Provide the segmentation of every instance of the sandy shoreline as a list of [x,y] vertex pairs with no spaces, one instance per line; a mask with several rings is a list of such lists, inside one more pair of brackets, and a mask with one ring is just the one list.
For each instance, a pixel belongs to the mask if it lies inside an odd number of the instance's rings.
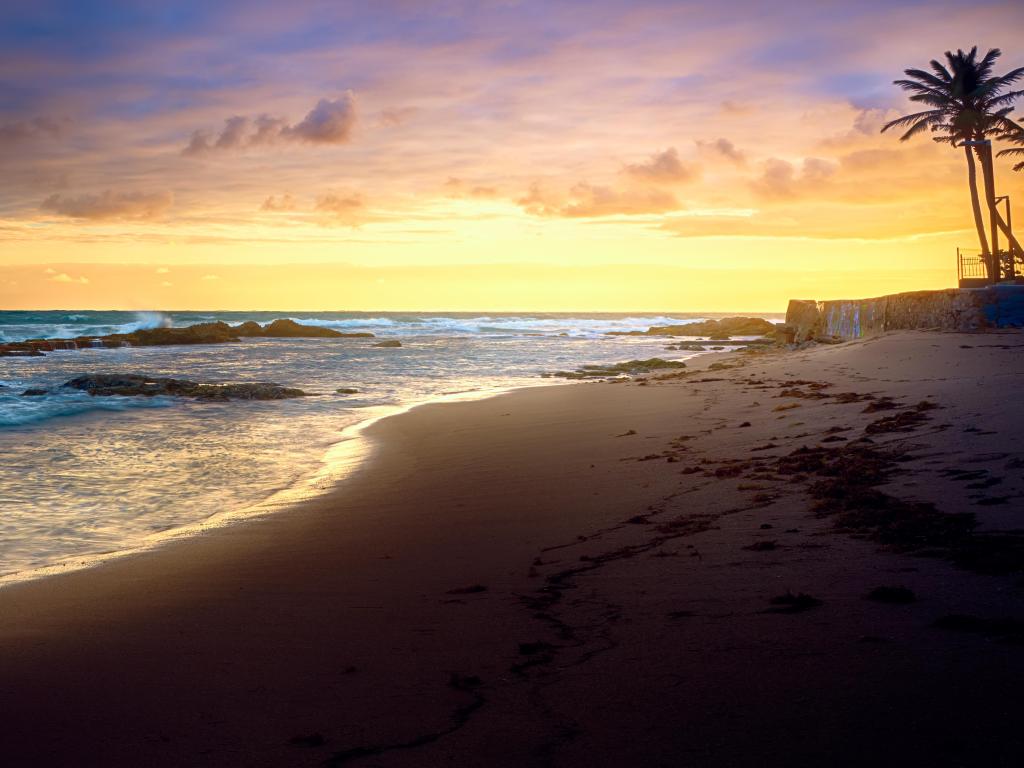
[[[975,513],[983,531],[1021,528],[1024,410],[1014,391],[1024,375],[1024,336],[1016,332],[972,335],[913,333],[787,354],[739,355],[740,366],[701,373],[722,357],[700,358],[689,375],[637,383],[542,387],[464,403],[428,405],[376,423],[366,432],[379,448],[336,492],[294,514],[263,518],[92,569],[0,590],[0,750],[18,765],[863,765],[1012,765],[1024,746],[1019,731],[1024,629],[1005,620],[1024,621],[1020,574],[992,562],[1017,563],[1012,535],[984,539],[961,533],[927,541],[931,558],[905,552],[909,538],[882,540],[877,528],[837,533],[834,515],[815,516],[814,485],[829,478],[809,469],[784,476],[778,461],[803,446],[838,451],[883,419],[897,417],[862,446],[898,453],[873,491],[935,505],[940,513]],[[909,587],[918,600],[899,605],[863,599],[875,586]],[[800,612],[770,602],[788,591],[821,601]],[[863,412],[888,395],[898,407]],[[940,623],[950,615],[974,616],[977,622]],[[841,402],[847,391],[874,398]]]

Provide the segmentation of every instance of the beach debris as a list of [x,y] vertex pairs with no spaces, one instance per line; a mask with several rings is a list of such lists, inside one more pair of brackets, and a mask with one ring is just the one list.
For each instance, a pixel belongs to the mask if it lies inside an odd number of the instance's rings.
[[788,590],[785,594],[774,597],[769,601],[772,607],[764,611],[768,613],[791,614],[800,613],[823,605],[823,601],[802,592],[795,594]]
[[775,412],[780,412],[794,409],[800,407],[800,403],[789,403],[785,404],[779,405],[771,409]]
[[574,371],[565,371],[547,372],[540,374],[544,378],[589,379],[616,378],[641,374],[659,370],[676,369],[686,368],[686,363],[679,361],[671,361],[660,358],[651,358],[646,360],[632,360],[616,364],[598,365],[584,365]]
[[83,391],[92,396],[173,396],[193,398],[202,401],[257,400],[277,400],[308,396],[305,391],[272,383],[243,383],[225,384],[199,383],[180,379],[151,377],[137,374],[85,374],[63,383],[62,388]]
[[871,402],[863,409],[862,413],[873,413],[888,410],[892,410],[897,408],[901,405],[890,397],[887,396],[875,399]]
[[869,424],[865,427],[865,433],[872,434],[898,432],[908,432],[913,430],[928,419],[924,412],[931,409],[931,404],[925,402],[892,416],[884,417]]
[[865,597],[865,599],[883,603],[894,604],[908,604],[916,601],[916,596],[912,590],[903,586],[879,586],[872,589]]
[[453,595],[462,595],[483,593],[488,591],[488,587],[480,584],[475,584],[465,587],[452,589],[447,591],[446,594]]

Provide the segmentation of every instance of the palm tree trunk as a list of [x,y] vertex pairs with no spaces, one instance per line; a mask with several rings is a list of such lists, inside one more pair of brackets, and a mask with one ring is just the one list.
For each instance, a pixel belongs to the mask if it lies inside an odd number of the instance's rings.
[[972,207],[975,223],[983,257],[987,265],[991,268],[991,259],[983,220],[977,185],[977,173],[972,148],[965,144],[964,149],[968,167],[968,177],[971,196]]
[[992,160],[992,148],[990,143],[978,146],[978,153],[981,161],[985,196],[990,218],[990,230],[992,252],[991,261],[994,268],[992,274],[993,282],[998,282],[1002,277],[1002,267],[1000,260],[998,245],[998,235],[1001,218],[998,213],[995,200],[994,166]]
[[1015,255],[1022,252],[1020,243],[1010,230],[1000,214],[995,200],[994,167],[992,156],[992,148],[989,144],[982,149],[983,171],[985,178],[986,197],[989,205],[993,242],[993,260],[998,266],[999,256],[995,244],[998,230],[1002,230],[1007,238],[1011,261]]

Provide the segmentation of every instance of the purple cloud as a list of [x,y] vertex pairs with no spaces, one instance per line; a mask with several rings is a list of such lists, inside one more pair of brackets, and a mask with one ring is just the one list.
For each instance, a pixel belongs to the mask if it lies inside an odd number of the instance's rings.
[[321,99],[311,111],[300,122],[290,126],[285,119],[263,114],[255,118],[235,115],[226,119],[224,127],[216,137],[208,131],[202,129],[194,131],[182,154],[189,156],[199,156],[215,151],[229,151],[286,141],[304,143],[334,145],[350,142],[357,117],[355,98],[350,90],[337,99]]

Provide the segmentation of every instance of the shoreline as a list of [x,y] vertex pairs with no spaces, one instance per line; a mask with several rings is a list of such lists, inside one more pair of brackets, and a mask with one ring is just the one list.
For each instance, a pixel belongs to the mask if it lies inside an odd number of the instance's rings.
[[[378,405],[356,410],[370,412],[363,418],[343,428],[321,457],[317,468],[299,475],[293,482],[272,492],[269,496],[238,508],[215,513],[203,519],[150,534],[134,545],[107,552],[72,556],[55,563],[0,575],[0,591],[14,585],[98,567],[115,560],[142,555],[172,543],[184,541],[216,531],[226,526],[239,524],[277,514],[301,513],[303,505],[331,493],[365,462],[371,458],[372,446],[362,433],[381,420],[394,417],[426,405],[482,400],[519,390],[596,382],[561,380],[556,378],[537,383],[443,393],[428,398],[399,405]],[[718,351],[707,350],[684,358],[687,363],[702,357],[736,355],[740,350],[726,349]]]
[[335,491],[348,475],[358,470],[361,464],[370,459],[374,447],[361,433],[380,420],[398,416],[419,407],[437,403],[470,402],[532,387],[557,386],[577,382],[547,383],[543,384],[442,394],[431,398],[402,405],[372,406],[360,410],[384,412],[370,415],[343,428],[335,441],[328,446],[317,469],[301,475],[292,483],[276,490],[262,500],[234,509],[216,513],[200,520],[151,534],[136,545],[108,552],[71,556],[57,563],[0,575],[0,591],[11,586],[98,567],[113,561],[145,554],[172,543],[185,541],[223,528],[272,515],[301,511],[303,505]]
[[[870,538],[834,531],[834,519],[813,515],[807,494],[817,476],[779,481],[768,468],[808,443],[836,452],[881,419],[910,412],[921,399],[937,403],[910,431],[872,432],[875,448],[910,452],[879,489],[890,495],[938,504],[942,513],[972,512],[986,531],[1012,529],[1022,492],[1021,475],[1003,467],[1021,458],[1013,436],[1024,420],[1019,404],[1005,399],[1005,385],[1021,375],[1024,335],[912,333],[788,353],[738,356],[713,372],[702,366],[645,381],[575,387],[547,384],[462,404],[426,404],[366,428],[379,450],[341,485],[293,515],[272,515],[95,568],[0,589],[0,703],[10,715],[0,727],[0,749],[27,763],[93,765],[383,765],[613,765],[634,764],[763,765],[767,754],[788,765],[1012,765],[1024,744],[1012,725],[1024,709],[1010,693],[1024,674],[1020,648],[982,631],[936,629],[933,622],[947,615],[975,616],[980,622],[1024,616],[1024,598],[1013,577],[954,567],[946,557],[911,557]],[[912,589],[918,600],[902,606],[868,601],[864,593],[884,583]],[[819,601],[801,610],[775,610],[771,600],[790,591]],[[972,490],[946,468],[985,472],[990,484]]]

